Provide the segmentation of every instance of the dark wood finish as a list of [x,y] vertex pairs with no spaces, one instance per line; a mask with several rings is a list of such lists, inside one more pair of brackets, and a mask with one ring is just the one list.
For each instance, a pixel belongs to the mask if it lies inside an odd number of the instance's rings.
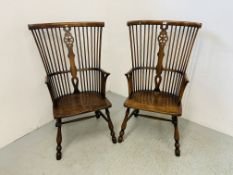
[[98,120],[100,117],[100,115],[98,111],[97,112],[96,110],[95,115]]
[[164,24],[167,25],[180,26],[184,26],[195,27],[199,28],[203,25],[202,24],[197,22],[183,21],[167,20],[135,20],[133,21],[128,21],[127,24],[128,26],[135,25],[160,25]]
[[62,123],[61,125],[61,119],[57,119],[56,124],[57,129],[58,127],[57,132],[57,136],[56,140],[57,142],[57,146],[56,151],[57,149],[56,158],[58,160],[60,160],[62,156],[61,149],[62,151],[62,145],[61,147],[62,138],[61,127]]
[[114,127],[110,117],[110,113],[107,107],[105,110],[107,118],[108,125],[110,130],[110,135],[111,133],[113,143],[116,143],[117,141],[115,136]]
[[104,22],[57,22],[55,23],[47,23],[33,24],[29,24],[28,26],[30,30],[37,29],[55,28],[63,28],[64,26],[67,27],[104,27]]
[[[129,94],[124,104],[127,109],[118,140],[119,142],[123,141],[124,132],[126,128],[129,117],[133,115],[138,116],[172,122],[175,129],[174,137],[175,141],[175,152],[176,156],[180,156],[179,142],[178,119],[177,117],[182,115],[182,106],[181,102],[184,91],[188,81],[186,75],[186,71],[190,57],[194,42],[201,24],[201,23],[182,21],[137,20],[135,21],[130,21],[126,24],[129,26],[130,46],[132,61],[132,68],[129,72],[125,74],[128,82],[128,90]],[[172,115],[172,120],[158,117],[154,117],[138,113],[141,110],[171,115]],[[129,113],[130,108],[135,109],[133,112]]]
[[172,122],[174,126],[174,131],[175,129],[174,133],[175,145],[175,154],[176,156],[180,156],[180,151],[179,146],[180,148],[179,139],[179,134],[178,125],[178,121],[177,116],[172,116]]
[[[102,31],[104,24],[103,22],[63,22],[61,23],[54,23],[32,24],[28,26],[31,31],[38,49],[47,75],[46,74],[45,82],[48,88],[53,104],[53,111],[54,117],[57,121],[56,125],[58,129],[57,136],[57,160],[61,160],[61,145],[62,139],[61,128],[62,124],[83,120],[95,117],[98,118],[102,115],[107,122],[110,130],[113,143],[116,143],[116,139],[113,125],[111,121],[110,114],[108,109],[111,105],[110,101],[105,96],[105,91],[106,81],[109,74],[101,69],[101,53]],[[64,118],[94,111],[95,115],[70,120],[62,121],[63,117]],[[106,117],[103,113],[99,110],[106,110]]]

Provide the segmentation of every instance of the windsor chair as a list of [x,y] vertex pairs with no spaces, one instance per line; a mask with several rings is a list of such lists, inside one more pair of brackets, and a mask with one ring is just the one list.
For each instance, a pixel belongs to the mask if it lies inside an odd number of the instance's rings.
[[[62,140],[62,134],[61,130],[62,124],[78,121],[95,117],[99,119],[101,115],[107,122],[110,130],[113,143],[117,141],[115,136],[114,129],[110,116],[109,109],[112,105],[105,95],[105,90],[106,80],[109,74],[101,69],[101,50],[102,30],[104,26],[104,22],[65,22],[63,23],[54,23],[34,24],[28,25],[31,31],[38,49],[47,75],[45,80],[53,102],[53,114],[56,121],[57,135],[56,159],[60,160],[62,156],[62,148],[61,144]],[[75,119],[63,120],[64,118],[90,112],[94,112],[94,115],[84,117],[80,117]],[[105,110],[106,116],[102,111],[100,110]]]
[[[155,119],[172,122],[174,126],[175,152],[175,156],[180,156],[179,132],[178,129],[178,116],[182,116],[182,107],[181,102],[184,91],[188,81],[185,73],[196,36],[201,25],[200,23],[176,21],[159,21],[146,20],[142,21],[129,21],[127,24],[129,28],[130,43],[132,60],[132,68],[129,72],[125,74],[128,82],[128,97],[125,102],[126,112],[122,125],[118,140],[120,144],[123,140],[124,133],[129,119],[133,116],[137,117],[138,116]],[[173,117],[169,119],[162,117],[156,117],[143,114],[139,114],[140,110],[148,111],[170,115]],[[131,108],[134,110],[130,113]]]

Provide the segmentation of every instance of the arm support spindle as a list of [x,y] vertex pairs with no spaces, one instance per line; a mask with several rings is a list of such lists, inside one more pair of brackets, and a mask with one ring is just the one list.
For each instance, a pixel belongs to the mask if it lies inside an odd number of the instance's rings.
[[188,83],[189,82],[186,74],[183,74],[183,76],[180,89],[179,94],[179,102],[180,104],[184,93],[184,91],[186,87],[186,86]]
[[125,75],[127,79],[128,83],[128,95],[130,96],[132,94],[133,90],[132,78],[132,74],[133,70],[132,69],[125,74]]
[[111,74],[107,72],[101,69],[100,68],[101,76],[101,93],[104,98],[106,94],[106,83],[107,77]]

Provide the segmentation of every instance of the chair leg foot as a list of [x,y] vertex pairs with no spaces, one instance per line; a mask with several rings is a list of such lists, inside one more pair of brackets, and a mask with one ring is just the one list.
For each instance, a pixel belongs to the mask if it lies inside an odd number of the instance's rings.
[[180,150],[179,149],[175,149],[175,154],[178,158],[180,155]]
[[109,108],[105,109],[106,115],[107,115],[109,130],[110,128],[110,133],[112,138],[112,142],[115,144],[117,142],[114,130],[114,127],[110,117],[110,113],[108,109]]
[[56,151],[57,149],[56,158],[58,160],[60,160],[62,157],[62,151],[61,153],[62,148],[61,144],[62,140],[61,125],[63,125],[61,123],[61,119],[57,119],[56,125],[57,129],[57,136],[56,140],[57,144]]
[[61,152],[57,152],[56,155],[56,160],[61,160],[62,156],[62,153]]
[[119,134],[118,141],[120,144],[123,140],[124,132],[126,128],[128,119],[129,111],[130,113],[130,108],[127,108],[126,112],[125,117],[122,124],[120,133]]
[[123,139],[123,136],[119,136],[118,138],[118,142],[121,143],[122,143]]
[[115,136],[113,138],[112,136],[112,141],[115,145],[117,142],[117,140]]
[[178,120],[177,116],[172,116],[172,122],[174,126],[174,133],[175,147],[175,154],[178,158],[180,155],[180,151],[179,136],[178,124]]

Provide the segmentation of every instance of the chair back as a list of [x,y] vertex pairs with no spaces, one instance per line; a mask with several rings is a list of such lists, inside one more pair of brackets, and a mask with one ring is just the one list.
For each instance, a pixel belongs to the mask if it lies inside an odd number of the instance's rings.
[[175,95],[178,95],[182,80],[184,76],[190,57],[194,42],[201,24],[200,23],[179,21],[129,21],[127,24],[129,27],[130,44],[131,50],[133,73],[133,92],[139,91],[150,90],[154,90],[163,92]]
[[66,95],[78,92],[87,92],[94,91],[100,93],[101,89],[101,77],[100,73],[101,57],[101,48],[102,30],[104,26],[104,22],[63,22],[61,23],[55,23],[33,24],[29,25],[29,29],[30,29],[35,40],[37,46],[45,69],[47,74],[48,79],[52,86],[54,97],[55,99]]

